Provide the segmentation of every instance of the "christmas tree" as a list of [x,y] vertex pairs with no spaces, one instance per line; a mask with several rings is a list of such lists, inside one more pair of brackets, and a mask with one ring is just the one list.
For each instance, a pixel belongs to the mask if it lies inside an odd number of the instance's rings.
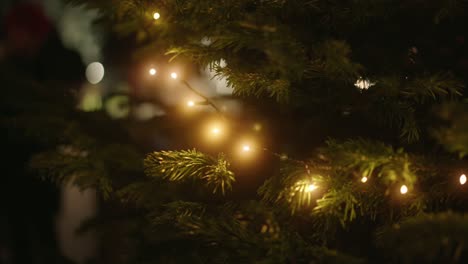
[[[468,110],[465,97],[468,50],[465,42],[468,4],[463,1],[386,1],[240,0],[236,1],[114,0],[70,2],[101,11],[100,25],[111,30],[115,36],[108,49],[125,50],[134,61],[159,58],[131,72],[133,78],[156,82],[159,78],[177,84],[170,89],[191,90],[196,99],[178,98],[185,111],[166,107],[166,117],[152,119],[149,123],[173,143],[154,149],[138,148],[123,136],[115,136],[119,123],[108,119],[101,113],[71,112],[71,116],[64,116],[65,110],[50,110],[43,122],[24,124],[26,131],[47,129],[51,141],[31,158],[30,166],[46,179],[61,182],[72,180],[84,187],[96,187],[102,199],[101,214],[83,225],[83,229],[96,228],[100,235],[102,250],[97,263],[465,263],[468,259],[468,203],[467,196]],[[242,113],[234,115],[220,107],[221,99],[206,95],[188,79],[206,66],[231,87],[234,97],[242,102]],[[198,108],[207,110],[193,115],[180,113]],[[133,91],[133,101],[141,100],[141,92]]]

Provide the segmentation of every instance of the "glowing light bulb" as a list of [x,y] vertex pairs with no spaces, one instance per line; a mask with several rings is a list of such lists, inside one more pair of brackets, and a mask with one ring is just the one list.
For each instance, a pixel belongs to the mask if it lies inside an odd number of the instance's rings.
[[304,190],[304,192],[307,192],[308,193],[313,191],[318,188],[317,186],[313,184],[309,184],[309,186],[308,184]]
[[[239,157],[240,158],[247,161],[248,160],[252,160],[258,153],[259,149],[257,143],[251,138],[246,138],[238,143],[241,143],[236,147]],[[305,184],[301,187],[305,189]]]
[[173,79],[177,79],[178,78],[178,74],[174,72],[171,73],[171,78]]
[[361,76],[356,82],[354,85],[361,90],[366,90],[375,85],[377,83],[373,82],[372,82],[368,79],[363,79]]
[[217,135],[221,133],[221,131],[218,127],[214,127],[216,128],[213,128],[211,132],[213,132],[211,133]]
[[213,143],[219,143],[225,140],[227,136],[229,133],[229,127],[225,120],[214,120],[208,123],[207,123],[203,130],[203,136],[208,142]]
[[242,147],[242,151],[245,152],[250,152],[251,151],[251,147],[248,145],[243,145]]
[[154,76],[155,74],[156,76],[157,70],[153,68],[152,68],[149,70],[149,74]]
[[365,177],[362,177],[361,181],[362,183],[366,183],[368,180],[368,178],[364,176]]
[[406,194],[408,191],[408,189],[406,185],[402,185],[400,189],[400,193],[402,194]]
[[262,130],[262,125],[259,123],[255,123],[253,127],[254,131],[258,132]]
[[187,106],[190,107],[191,107],[195,106],[195,102],[190,100],[190,101],[187,102]]
[[463,185],[467,182],[467,176],[464,174],[462,174],[459,179],[460,184]]
[[153,14],[153,18],[156,20],[160,19],[161,16],[160,15],[158,12],[156,12]]

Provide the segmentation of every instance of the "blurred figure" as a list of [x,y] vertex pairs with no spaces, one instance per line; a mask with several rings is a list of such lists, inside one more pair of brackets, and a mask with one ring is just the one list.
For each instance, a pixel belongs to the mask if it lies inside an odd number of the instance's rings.
[[44,13],[41,6],[31,3],[23,3],[12,7],[4,19],[4,42],[0,57],[4,59],[8,65],[14,67],[14,70],[19,70],[30,75],[31,78],[38,81],[66,81],[70,86],[75,91],[84,80],[84,74],[85,68],[78,53],[67,49],[63,45],[56,30],[51,22]]
[[[51,183],[40,180],[28,170],[28,162],[33,154],[45,147],[28,140],[25,135],[18,135],[15,142],[6,134],[3,138],[2,145],[7,156],[2,163],[5,168],[0,191],[3,210],[0,214],[0,263],[68,263],[61,253],[57,244],[55,230],[55,218],[59,209],[60,199],[60,192],[58,187]],[[61,96],[69,96],[76,93],[84,79],[84,66],[81,61],[79,54],[64,47],[52,23],[46,16],[40,6],[32,3],[21,3],[13,6],[6,14],[3,20],[2,34],[0,44],[0,54],[1,82],[6,84],[4,89],[14,90],[17,96],[19,108],[2,113],[2,118],[11,115],[34,114],[21,109],[21,103],[34,103],[35,98],[31,98],[30,91],[24,88],[24,82],[43,83],[42,88],[46,89],[49,84],[60,87],[63,92]],[[7,105],[7,101],[1,101],[2,106]],[[14,83],[23,83],[15,87]]]
[[44,14],[40,6],[29,3],[14,6],[7,14],[5,18],[5,24],[6,46],[8,53],[14,56],[26,58],[35,56],[40,50],[46,41],[49,34],[52,30],[52,26],[48,19]]

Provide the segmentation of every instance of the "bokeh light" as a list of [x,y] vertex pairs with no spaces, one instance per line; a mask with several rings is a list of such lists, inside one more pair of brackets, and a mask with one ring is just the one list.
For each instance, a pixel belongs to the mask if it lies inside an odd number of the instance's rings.
[[375,82],[371,82],[369,79],[365,79],[361,77],[355,82],[354,86],[355,85],[358,89],[363,90],[368,90],[368,89],[376,84]]
[[103,106],[102,93],[99,86],[91,85],[87,85],[82,89],[81,93],[78,108],[83,111],[88,112],[98,111],[102,109]]
[[93,62],[88,65],[86,69],[86,77],[89,83],[93,84],[97,84],[103,80],[105,73],[104,67],[101,63],[97,62]]
[[170,76],[171,76],[172,79],[177,79],[178,78],[178,74],[176,72],[172,72]]
[[309,193],[317,189],[319,187],[314,184],[310,184],[306,186],[304,190],[304,192]]
[[159,14],[161,13],[155,12],[153,15],[154,20],[156,20],[160,19],[161,15]]
[[146,121],[159,116],[163,116],[167,113],[161,108],[151,103],[142,103],[134,107],[133,112],[133,114],[134,118],[140,121]]
[[130,101],[128,97],[128,96],[121,95],[117,95],[108,99],[105,103],[105,109],[109,116],[114,119],[126,118],[129,114],[130,110]]
[[228,127],[226,121],[222,120],[215,119],[208,122],[206,124],[203,130],[203,134],[206,141],[212,143],[219,142],[226,138],[226,137],[228,133]]
[[292,187],[291,185],[288,201],[294,205],[292,206],[299,207],[306,206],[310,205],[313,201],[313,197],[315,196],[314,191],[318,189],[320,187],[319,186],[315,184],[311,178],[308,177],[304,179],[297,181]]
[[238,141],[239,142],[234,145],[234,150],[238,157],[242,160],[251,159],[258,155],[260,149],[255,139],[247,136],[248,137],[243,137],[238,140]]
[[214,127],[211,132],[212,132],[213,135],[219,135],[221,133],[221,129],[217,127]]
[[464,174],[462,174],[459,179],[460,184],[462,185],[466,184],[467,180],[467,176]]
[[244,144],[242,147],[242,151],[245,152],[250,152],[252,150],[250,145],[248,144]]
[[262,129],[262,125],[259,123],[255,123],[253,126],[253,130],[257,132],[260,132]]
[[364,177],[361,178],[361,182],[364,183],[366,183],[368,180],[368,178],[364,176]]
[[408,187],[406,185],[402,185],[400,189],[400,193],[402,194],[406,194],[408,191]]
[[195,106],[195,102],[191,100],[187,101],[187,106],[190,107],[194,107]]
[[151,68],[149,71],[149,74],[153,76],[156,75],[157,71],[155,68]]

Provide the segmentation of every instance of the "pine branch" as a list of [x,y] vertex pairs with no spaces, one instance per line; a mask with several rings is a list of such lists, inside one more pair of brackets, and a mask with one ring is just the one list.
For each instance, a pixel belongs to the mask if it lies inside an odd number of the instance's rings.
[[359,72],[362,71],[363,66],[351,60],[351,47],[344,41],[330,40],[319,44],[313,51],[314,53],[314,58],[307,67],[304,75],[312,79],[327,79],[334,82],[341,81],[350,84],[355,82],[359,76]]
[[370,95],[373,99],[372,104],[372,108],[374,115],[374,119],[378,122],[399,129],[401,138],[410,143],[418,141],[422,133],[422,128],[417,116],[420,114],[417,110],[422,104],[435,104],[447,100],[453,100],[459,98],[464,87],[464,84],[450,73],[439,72],[431,75],[427,74],[408,79],[408,78],[391,77],[377,78],[375,88],[374,86]]
[[408,83],[404,85],[404,89],[402,89],[401,94],[411,100],[415,100],[419,103],[423,103],[428,100],[434,101],[438,99],[442,99],[447,98],[449,99],[458,97],[462,95],[461,93],[465,85],[459,80],[455,78],[452,74],[439,72],[431,75],[423,76],[412,79]]
[[274,98],[277,102],[286,103],[289,101],[290,89],[290,83],[284,79],[271,79],[264,75],[259,73],[243,73],[235,72],[228,67],[219,67],[215,69],[217,78],[226,78],[228,86],[234,88],[234,94],[241,96],[249,96],[260,97],[266,94],[268,96]]
[[466,111],[468,109],[468,105],[465,103],[461,104],[447,104],[443,106],[439,110],[439,117],[446,121],[448,123],[445,127],[437,128],[433,133],[437,140],[448,150],[455,153],[458,153],[460,157],[465,157],[468,153],[468,115]]
[[[332,218],[338,219],[343,226],[359,217],[367,217],[374,220],[380,216],[388,216],[393,209],[389,205],[389,198],[387,194],[391,191],[397,192],[402,184],[407,185],[411,190],[417,181],[416,168],[413,159],[401,150],[396,151],[391,147],[379,142],[368,141],[360,139],[341,142],[331,140],[327,142],[328,146],[321,149],[318,154],[319,159],[310,161],[304,165],[293,163],[284,164],[280,175],[268,179],[259,190],[262,200],[269,204],[273,203],[288,208],[293,214],[307,212],[313,217],[321,216],[328,221]],[[401,215],[411,215],[424,209],[425,203],[421,196],[407,196],[407,202],[401,211]],[[364,176],[368,182],[372,182],[367,185],[361,181]]]
[[460,258],[461,253],[466,254],[468,251],[468,216],[463,214],[459,214],[448,212],[447,213],[429,214],[420,215],[415,217],[409,218],[398,224],[382,229],[378,236],[378,242],[381,249],[383,249],[389,259],[395,260],[406,263],[463,263],[463,259]]
[[83,189],[90,188],[97,188],[103,196],[104,198],[108,198],[113,190],[112,184],[105,166],[102,162],[96,160],[92,161],[88,156],[87,152],[75,148],[71,146],[67,146],[65,150],[60,148],[58,151],[50,151],[37,154],[30,160],[30,167],[38,171],[40,176],[44,179],[47,179],[58,184],[61,184],[67,182],[72,182]]
[[369,141],[367,140],[360,139],[356,140],[351,140],[341,143],[331,140],[327,141],[328,146],[321,151],[325,158],[330,161],[333,168],[345,171],[354,171],[358,177],[380,177],[385,183],[392,184],[398,182],[402,182],[411,186],[415,183],[417,178],[412,164],[412,160],[408,154],[404,153],[402,149],[395,150],[391,147],[380,142]]
[[209,186],[213,186],[213,192],[215,193],[220,189],[224,195],[226,189],[230,190],[235,179],[233,171],[228,170],[229,164],[225,159],[224,155],[220,154],[218,159],[213,158],[195,150],[183,150],[181,151],[168,151],[154,152],[148,155],[144,161],[145,173],[151,177],[161,177],[170,181],[183,181],[191,179],[197,179],[205,181]]

